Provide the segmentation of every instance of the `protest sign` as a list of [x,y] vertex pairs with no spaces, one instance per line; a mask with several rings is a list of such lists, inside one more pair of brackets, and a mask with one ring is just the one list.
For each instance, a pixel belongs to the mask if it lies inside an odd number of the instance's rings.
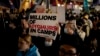
[[57,7],[58,6],[51,6],[51,9],[52,13],[56,13],[58,17],[58,22],[63,23],[65,23],[65,8],[61,6]]
[[58,31],[57,22],[58,22],[57,19],[57,15],[55,14],[39,13],[30,13],[29,18],[29,27],[30,25],[29,30],[29,34],[33,36],[38,36],[45,37],[49,37],[53,39],[55,39],[57,35],[57,29]]
[[61,6],[60,5],[57,9],[58,19],[59,22],[61,23],[65,23],[65,8]]

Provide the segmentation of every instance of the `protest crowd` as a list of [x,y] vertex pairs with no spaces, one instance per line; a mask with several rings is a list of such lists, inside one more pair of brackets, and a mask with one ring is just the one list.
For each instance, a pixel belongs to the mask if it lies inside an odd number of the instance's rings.
[[[82,10],[80,14],[73,13],[71,10],[66,10],[65,15],[65,21],[64,23],[60,22],[57,22],[57,28],[52,26],[38,26],[34,25],[36,21],[32,22],[30,22],[34,24],[30,26],[34,27],[32,28],[37,27],[39,28],[44,27],[44,28],[41,29],[46,29],[45,27],[48,27],[50,31],[51,29],[52,31],[50,32],[49,30],[48,32],[40,30],[39,32],[46,33],[44,34],[49,33],[49,34],[52,33],[55,37],[55,33],[54,31],[57,31],[56,37],[53,40],[53,37],[47,36],[45,37],[41,35],[37,36],[33,35],[35,36],[29,34],[30,29],[29,20],[29,16],[30,10],[32,13],[41,13],[41,10],[39,11],[36,10],[31,11],[32,9],[28,9],[25,11],[20,12],[16,9],[10,9],[10,12],[5,12],[7,11],[6,9],[2,9],[0,13],[0,44],[0,48],[1,54],[8,56],[100,56],[100,11],[96,11],[95,9],[91,8],[91,11],[88,13],[83,11]],[[34,21],[34,18],[36,19],[35,15],[33,18]],[[55,18],[57,16],[55,16],[52,18],[51,19]],[[45,15],[44,18],[46,18]],[[43,19],[42,17],[41,21]],[[35,31],[34,28],[33,31]],[[47,18],[49,18],[48,16]],[[47,24],[46,22],[45,24]],[[50,22],[49,24],[51,24]],[[61,19],[62,21],[62,18]],[[7,53],[9,54],[6,54]]]

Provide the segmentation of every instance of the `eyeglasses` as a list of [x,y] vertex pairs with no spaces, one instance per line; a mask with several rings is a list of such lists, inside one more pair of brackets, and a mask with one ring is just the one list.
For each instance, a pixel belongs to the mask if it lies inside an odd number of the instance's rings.
[[77,53],[72,53],[72,51],[67,52],[63,49],[60,49],[60,51],[63,55],[64,56],[77,56]]

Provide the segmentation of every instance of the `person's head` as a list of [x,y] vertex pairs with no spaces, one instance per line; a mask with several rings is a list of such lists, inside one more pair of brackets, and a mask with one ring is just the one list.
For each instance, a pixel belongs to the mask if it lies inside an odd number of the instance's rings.
[[45,39],[45,46],[52,46],[53,43],[53,39],[52,39],[48,37],[46,38]]
[[73,25],[74,27],[73,23],[69,22],[65,25],[64,31],[66,34],[73,35],[74,33]]
[[23,29],[25,29],[29,28],[28,22],[27,19],[21,19],[21,25]]
[[84,15],[84,19],[89,19],[89,14],[85,13]]
[[67,44],[64,44],[60,46],[59,52],[59,56],[79,56],[79,51],[78,53],[77,48],[71,45]]
[[24,34],[20,36],[19,35],[18,43],[18,47],[20,51],[27,51],[30,47],[32,44],[32,39],[30,35],[28,34]]

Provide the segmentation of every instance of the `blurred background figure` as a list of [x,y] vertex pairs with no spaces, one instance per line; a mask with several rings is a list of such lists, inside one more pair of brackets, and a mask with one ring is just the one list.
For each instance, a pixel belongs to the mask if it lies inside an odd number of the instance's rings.
[[40,56],[40,54],[37,47],[32,43],[32,39],[30,35],[26,34],[22,34],[22,36],[19,36],[18,43],[18,48],[19,48],[16,56]]
[[59,52],[59,56],[79,56],[79,53],[77,48],[76,47],[69,44],[62,44],[60,47]]

